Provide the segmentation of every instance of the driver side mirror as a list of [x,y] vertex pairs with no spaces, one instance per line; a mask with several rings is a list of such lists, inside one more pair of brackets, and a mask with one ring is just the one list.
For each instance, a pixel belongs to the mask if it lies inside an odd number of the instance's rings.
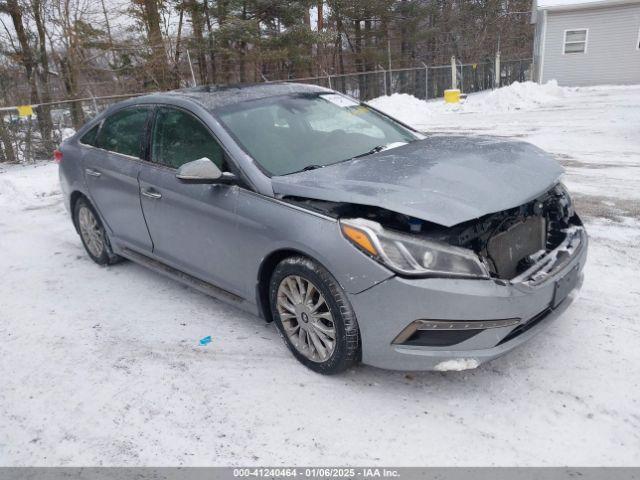
[[176,178],[181,181],[186,183],[203,184],[230,183],[236,178],[234,174],[229,172],[223,172],[209,159],[205,157],[186,163],[179,167],[176,174]]

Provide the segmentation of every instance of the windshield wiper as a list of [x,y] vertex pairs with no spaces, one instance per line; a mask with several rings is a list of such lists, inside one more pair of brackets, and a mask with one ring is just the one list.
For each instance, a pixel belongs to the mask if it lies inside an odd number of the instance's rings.
[[314,164],[310,164],[312,165],[308,165],[301,170],[302,171],[314,170],[315,169],[322,168],[326,165]]
[[325,167],[327,165],[314,164],[310,164],[312,165],[308,165],[301,169],[288,173],[289,174],[299,173],[302,172],[306,171],[313,170]]
[[370,155],[381,151],[386,148],[387,145],[379,145],[374,147],[370,150],[364,153],[357,155],[351,158],[358,158]]

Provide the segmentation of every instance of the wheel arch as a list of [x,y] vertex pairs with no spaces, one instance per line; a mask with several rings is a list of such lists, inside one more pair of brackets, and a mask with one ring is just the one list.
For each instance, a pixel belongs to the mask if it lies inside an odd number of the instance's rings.
[[79,228],[76,221],[75,214],[75,207],[77,203],[80,198],[84,198],[87,202],[92,203],[86,194],[79,190],[74,190],[70,195],[69,206],[69,210],[71,214],[73,224],[77,232],[79,233]]
[[321,262],[306,252],[293,248],[281,248],[270,253],[262,260],[258,272],[256,291],[258,310],[267,323],[271,323],[273,319],[271,312],[269,296],[269,283],[274,270],[281,261],[292,256],[302,256],[311,260],[319,264],[330,273],[332,272]]

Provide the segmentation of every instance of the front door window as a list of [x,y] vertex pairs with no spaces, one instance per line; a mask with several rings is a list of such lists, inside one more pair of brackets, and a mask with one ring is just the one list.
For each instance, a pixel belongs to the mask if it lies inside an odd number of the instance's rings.
[[162,107],[158,110],[152,136],[152,161],[173,168],[178,168],[182,165],[191,161],[203,158],[207,158],[214,162],[221,170],[225,172],[224,152],[218,143],[209,131],[200,121],[190,114],[174,108]]

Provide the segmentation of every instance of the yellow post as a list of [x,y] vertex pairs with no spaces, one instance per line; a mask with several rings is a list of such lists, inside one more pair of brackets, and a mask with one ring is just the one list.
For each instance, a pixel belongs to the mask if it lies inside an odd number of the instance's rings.
[[459,89],[449,89],[444,91],[444,99],[446,103],[459,103],[461,93]]

